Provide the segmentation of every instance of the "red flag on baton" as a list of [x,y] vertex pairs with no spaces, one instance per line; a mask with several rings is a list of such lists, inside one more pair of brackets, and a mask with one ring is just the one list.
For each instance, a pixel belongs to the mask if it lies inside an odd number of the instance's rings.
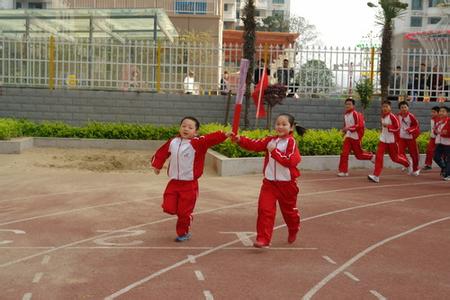
[[266,116],[266,112],[264,106],[264,93],[269,83],[269,79],[267,73],[266,67],[264,67],[262,76],[256,86],[252,95],[256,108],[257,108],[256,113],[256,118],[262,118]]

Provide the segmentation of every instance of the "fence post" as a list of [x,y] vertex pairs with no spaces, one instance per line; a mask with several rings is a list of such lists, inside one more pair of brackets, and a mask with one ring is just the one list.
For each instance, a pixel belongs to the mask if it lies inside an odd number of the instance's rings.
[[158,93],[161,91],[161,43],[158,39],[157,46],[157,57],[156,76],[156,89]]
[[371,47],[370,60],[370,82],[373,87],[374,71],[374,62],[375,52],[375,48],[373,47]]
[[54,60],[55,52],[55,40],[53,35],[51,35],[49,39],[49,47],[48,49],[49,53],[49,57],[48,76],[49,76],[48,85],[49,89],[54,89],[55,66],[55,58]]

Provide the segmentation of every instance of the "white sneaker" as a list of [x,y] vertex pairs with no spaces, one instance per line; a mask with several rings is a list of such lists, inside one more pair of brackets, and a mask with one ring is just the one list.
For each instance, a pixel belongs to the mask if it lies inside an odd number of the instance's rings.
[[338,175],[336,176],[341,177],[346,177],[350,175],[348,173],[340,172],[336,174]]
[[446,176],[448,177],[443,178],[444,181],[450,181],[450,176]]
[[374,175],[368,175],[368,179],[376,183],[379,183],[379,177]]
[[418,170],[413,172],[410,174],[413,176],[419,176],[420,174],[420,170]]

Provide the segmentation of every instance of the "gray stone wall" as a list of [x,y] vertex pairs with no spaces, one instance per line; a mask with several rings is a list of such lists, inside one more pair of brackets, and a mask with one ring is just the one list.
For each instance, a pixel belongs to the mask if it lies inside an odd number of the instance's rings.
[[[89,121],[116,122],[148,123],[160,125],[167,125],[178,124],[182,116],[191,115],[196,117],[203,123],[217,122],[223,123],[225,119],[227,96],[198,96],[179,94],[161,94],[124,92],[65,90],[55,90],[20,88],[2,88],[0,99],[0,117],[7,117],[24,118],[35,121],[56,120],[65,122],[74,125],[81,125]],[[325,129],[342,126],[343,100],[331,99],[300,99],[286,98],[283,104],[274,108],[273,115],[283,112],[288,112],[294,115],[299,123],[307,128],[316,128]],[[429,130],[430,109],[437,103],[431,103],[413,102],[410,109],[419,119],[422,130]],[[365,114],[367,128],[379,128],[380,102],[375,100]],[[250,112],[250,121],[252,127],[255,123],[255,109],[252,101]],[[233,115],[234,98],[233,96],[229,117],[230,123]],[[259,127],[265,127],[265,120],[259,120]],[[393,111],[398,112],[397,103],[393,102]]]

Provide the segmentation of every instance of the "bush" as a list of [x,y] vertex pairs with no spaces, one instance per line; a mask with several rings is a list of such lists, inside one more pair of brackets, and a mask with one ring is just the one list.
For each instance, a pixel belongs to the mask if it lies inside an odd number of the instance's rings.
[[[163,127],[146,124],[110,123],[91,122],[82,127],[73,126],[60,122],[44,122],[39,124],[25,120],[4,119],[0,119],[0,139],[8,139],[19,136],[85,138],[114,139],[159,140],[166,140],[178,134],[178,126]],[[343,140],[342,134],[336,129],[328,130],[308,130],[303,137],[295,135],[300,151],[302,155],[338,155],[341,151]],[[227,157],[254,157],[263,156],[264,152],[258,153],[247,151],[234,144],[229,139],[224,142],[212,148]],[[375,130],[366,130],[363,141],[363,147],[365,150],[375,152],[379,141],[379,131]],[[220,130],[227,132],[231,130],[231,126],[224,126],[220,124],[212,123],[201,125],[199,132],[201,135]],[[258,130],[243,131],[238,134],[255,139],[260,139],[275,133],[268,130],[256,129]],[[429,132],[419,135],[418,142],[420,152],[424,154],[429,138]]]
[[13,138],[22,136],[21,127],[19,121],[12,119],[0,119],[0,140],[7,140]]

